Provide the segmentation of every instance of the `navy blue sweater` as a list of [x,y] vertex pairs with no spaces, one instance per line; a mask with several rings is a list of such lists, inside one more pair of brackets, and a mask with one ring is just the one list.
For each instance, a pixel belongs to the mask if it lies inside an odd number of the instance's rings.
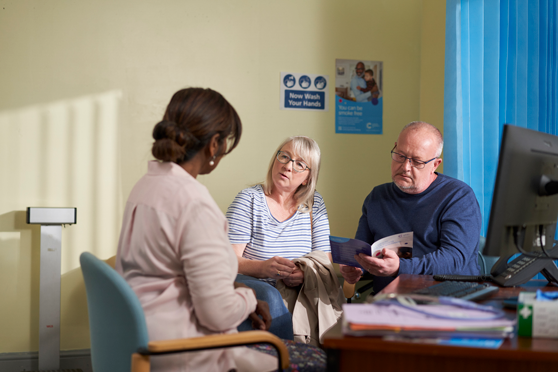
[[[366,198],[363,205],[356,238],[371,243],[390,235],[413,231],[413,259],[401,259],[399,274],[450,274],[479,275],[478,256],[477,258],[481,224],[481,215],[479,205],[472,189],[466,183],[439,173],[435,181],[421,194],[408,194],[403,192],[392,182],[375,187]],[[374,277],[374,292],[377,293],[393,280],[393,277]]]

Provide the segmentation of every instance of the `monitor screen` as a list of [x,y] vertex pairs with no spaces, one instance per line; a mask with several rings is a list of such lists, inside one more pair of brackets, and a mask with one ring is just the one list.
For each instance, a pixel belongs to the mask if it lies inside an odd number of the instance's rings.
[[558,162],[558,136],[511,125],[504,125],[496,179],[490,215],[485,249],[483,253],[489,256],[498,256],[502,258],[519,252],[542,252],[542,248],[549,250],[553,246],[558,214],[558,185]]

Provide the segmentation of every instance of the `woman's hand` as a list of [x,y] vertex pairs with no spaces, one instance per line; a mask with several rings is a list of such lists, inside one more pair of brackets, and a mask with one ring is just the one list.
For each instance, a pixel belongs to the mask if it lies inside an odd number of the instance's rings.
[[296,269],[296,265],[288,259],[282,257],[276,256],[264,261],[263,262],[262,272],[266,278],[283,279],[289,276]]
[[[257,305],[255,311],[250,314],[248,318],[252,320],[252,325],[253,329],[267,330],[270,328],[272,320],[267,302],[261,300],[257,300]],[[243,283],[234,281],[234,288],[248,288],[252,290],[255,298],[256,296],[256,291]]]
[[252,325],[253,329],[260,330],[269,330],[272,322],[272,318],[270,314],[268,305],[266,301],[257,300],[257,306],[255,311],[248,316],[252,321]]
[[283,282],[289,287],[295,287],[302,284],[304,280],[304,272],[298,267],[296,267],[293,271],[288,277],[284,278],[283,277]]
[[362,269],[354,267],[341,264],[338,266],[340,267],[340,271],[342,275],[346,282],[350,284],[354,284],[359,281],[363,273]]

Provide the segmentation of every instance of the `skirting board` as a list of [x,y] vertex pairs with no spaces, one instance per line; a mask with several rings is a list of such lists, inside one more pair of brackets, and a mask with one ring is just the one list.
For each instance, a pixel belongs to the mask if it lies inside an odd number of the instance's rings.
[[[38,371],[38,352],[22,352],[20,353],[0,353],[0,371],[5,372]],[[81,350],[76,350],[60,351],[60,370],[80,370],[83,372],[92,372],[90,349],[85,349]]]

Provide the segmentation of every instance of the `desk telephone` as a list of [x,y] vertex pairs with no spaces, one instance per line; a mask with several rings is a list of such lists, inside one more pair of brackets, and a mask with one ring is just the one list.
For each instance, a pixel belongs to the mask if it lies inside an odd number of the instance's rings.
[[[558,269],[553,260],[544,256],[536,257],[529,255],[521,254],[512,261],[508,263],[508,261],[512,255],[502,257],[496,262],[492,268],[490,276],[445,275],[434,275],[433,279],[442,281],[446,280],[465,281],[491,281],[503,287],[509,287],[524,284],[540,272],[550,283],[558,284]],[[555,257],[558,249],[548,251],[551,256]]]
[[514,286],[524,284],[540,272],[549,282],[558,284],[558,269],[553,260],[544,257],[535,257],[522,254],[509,263],[507,262],[511,255],[507,257],[501,257],[492,268],[491,273],[492,281],[504,287]]

